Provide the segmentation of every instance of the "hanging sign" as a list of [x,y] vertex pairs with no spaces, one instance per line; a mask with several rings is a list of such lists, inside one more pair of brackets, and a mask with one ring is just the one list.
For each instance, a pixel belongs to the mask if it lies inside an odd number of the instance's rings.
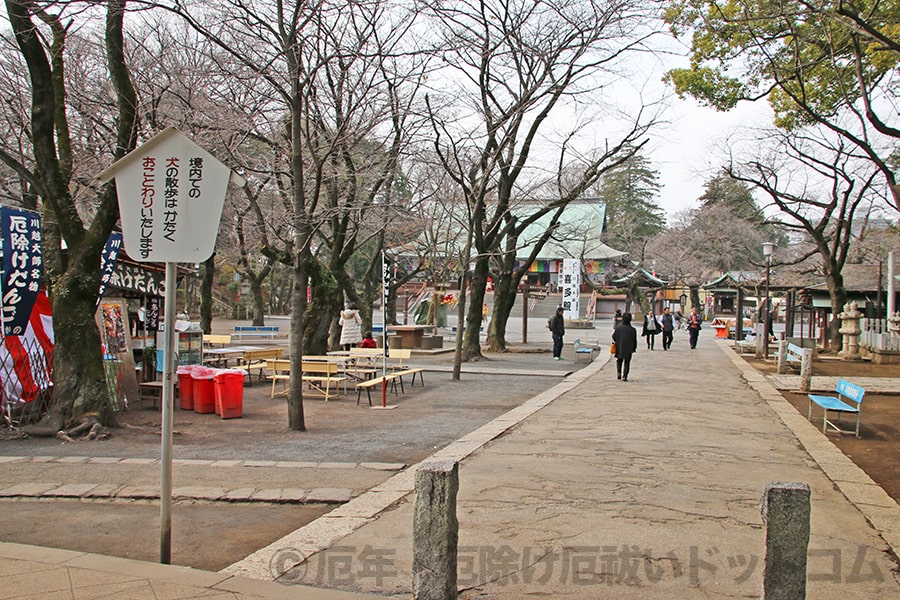
[[0,225],[3,253],[1,286],[2,284],[2,327],[3,336],[17,336],[24,333],[40,289],[42,274],[41,218],[35,213],[4,207],[0,209]]
[[[232,174],[229,168],[174,128],[168,128],[111,166],[99,176],[104,183],[115,177],[126,251],[130,257],[139,262],[202,262],[210,257],[214,249],[227,187]],[[233,175],[239,185],[243,185],[243,179]]]
[[564,310],[564,318],[567,320],[577,320],[580,316],[580,296],[581,274],[581,261],[576,259],[564,259],[561,276],[562,282],[562,306]]

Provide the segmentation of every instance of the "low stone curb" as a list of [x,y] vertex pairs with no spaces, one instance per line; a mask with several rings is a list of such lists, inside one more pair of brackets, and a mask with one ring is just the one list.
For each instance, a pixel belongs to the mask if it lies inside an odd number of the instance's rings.
[[[173,495],[176,500],[188,500],[263,503],[296,504],[342,504],[351,500],[355,494],[354,490],[342,488],[318,488],[307,490],[292,488],[242,488],[230,489],[219,487],[207,487],[192,486],[173,489]],[[49,482],[34,482],[17,484],[0,490],[0,498],[40,498],[140,500],[160,500],[159,488],[154,486],[136,486],[92,483],[64,484]]]
[[[231,460],[215,460],[175,459],[172,463],[177,465],[206,466],[228,468],[250,468],[259,467],[301,469],[363,469],[383,471],[401,471],[407,466],[401,463],[363,462],[359,463],[341,462],[309,462],[287,461]],[[52,456],[0,456],[0,464],[24,463],[94,464],[153,465],[159,463],[159,459],[147,458],[130,458],[71,456],[56,457]]]

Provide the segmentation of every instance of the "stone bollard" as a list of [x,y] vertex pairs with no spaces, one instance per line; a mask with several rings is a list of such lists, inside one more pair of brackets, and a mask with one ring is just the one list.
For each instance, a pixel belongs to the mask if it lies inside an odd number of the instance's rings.
[[458,523],[456,513],[456,498],[458,490],[458,463],[451,461],[433,461],[424,464],[417,470],[415,480],[416,496],[414,508],[413,539],[413,597],[417,600],[455,600],[457,596],[457,565]]
[[755,338],[756,342],[755,355],[756,358],[763,358],[764,352],[764,345],[765,335],[764,330],[765,328],[763,324],[759,323],[756,326],[756,333]]
[[787,373],[787,350],[788,342],[785,340],[780,340],[778,343],[777,372],[779,374],[783,374]]
[[766,487],[762,500],[761,512],[766,531],[766,542],[762,600],[804,600],[806,596],[807,562],[807,555],[810,533],[810,490],[808,484],[791,482],[771,482]]
[[803,348],[801,360],[800,378],[799,391],[809,393],[811,385],[813,351],[812,348]]

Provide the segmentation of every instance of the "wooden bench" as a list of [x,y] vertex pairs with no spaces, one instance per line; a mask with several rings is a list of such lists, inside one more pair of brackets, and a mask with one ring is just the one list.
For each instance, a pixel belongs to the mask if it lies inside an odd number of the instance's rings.
[[231,342],[231,335],[227,334],[205,334],[203,337],[203,342],[204,346],[214,347],[216,344],[220,347],[229,345]]
[[411,349],[395,348],[390,348],[388,356],[388,368],[394,370],[402,370],[408,368],[404,361],[408,361],[411,357]]
[[[307,384],[308,388],[314,395],[323,397],[326,401],[337,393],[341,384],[346,385],[346,377],[341,374],[337,363],[320,361],[301,361],[301,381]],[[287,384],[291,376],[291,369],[290,360],[286,359],[267,360],[267,369],[271,371],[272,384],[271,397],[276,395],[275,387],[278,381],[282,382],[282,393],[287,393]],[[330,391],[334,384],[335,392]]]
[[349,357],[353,359],[380,359],[383,355],[385,351],[381,348],[367,348],[351,347],[349,351]]
[[271,359],[266,361],[266,368],[270,373],[269,377],[272,379],[272,387],[270,397],[274,398],[276,394],[275,388],[278,381],[282,381],[282,394],[287,394],[287,383],[290,379],[290,359]]
[[163,381],[151,381],[149,382],[141,382],[139,385],[139,403],[141,407],[143,407],[143,403],[148,400],[152,401],[154,410],[157,408],[157,403],[158,401],[161,408],[162,404]]
[[246,338],[258,338],[273,339],[279,334],[279,328],[276,326],[234,326],[232,336],[235,340],[242,340]]
[[270,348],[260,350],[248,350],[243,353],[242,362],[243,363],[233,368],[246,371],[249,378],[249,383],[252,384],[252,375],[251,371],[255,369],[259,370],[258,379],[262,381],[268,361],[280,358],[284,348]]
[[405,393],[402,378],[407,375],[411,376],[410,386],[413,388],[417,373],[419,376],[421,387],[424,387],[424,380],[423,378],[424,368],[407,368],[402,370],[393,371],[392,374],[400,383],[401,389],[401,393]]
[[[837,396],[829,396],[808,394],[809,402],[808,419],[811,419],[813,403],[823,409],[823,434],[830,427],[840,433],[853,433],[859,438],[860,413],[861,403],[865,394],[865,389],[842,379],[836,385]],[[840,420],[840,416],[844,413],[856,414],[856,425],[855,430],[844,430],[828,419],[829,411],[838,412],[838,423]]]
[[340,393],[338,392],[340,384],[346,386],[346,376],[342,375],[338,364],[333,362],[309,361],[301,361],[301,381],[307,384],[309,390],[316,395],[321,395],[327,402],[331,394],[330,390],[333,383],[335,387],[335,394]]
[[[395,348],[390,348],[388,353],[387,362],[388,368],[392,370],[403,369],[408,368],[404,361],[408,361],[411,357],[411,349]],[[372,366],[376,368],[379,366],[379,361],[383,356],[383,349],[379,348],[351,348],[349,352],[349,357],[358,361],[363,358],[372,361]]]
[[382,376],[378,376],[359,383],[356,385],[357,395],[357,405],[359,405],[362,390],[366,390],[369,406],[372,406],[371,395],[371,391],[374,387],[383,385],[383,383],[390,383],[392,391],[396,396],[397,392],[397,381],[399,378],[402,387],[402,380],[397,373],[392,373]]

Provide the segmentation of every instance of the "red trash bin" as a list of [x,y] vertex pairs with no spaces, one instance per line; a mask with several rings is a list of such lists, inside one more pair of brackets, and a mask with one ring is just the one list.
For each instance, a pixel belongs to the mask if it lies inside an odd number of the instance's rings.
[[196,414],[213,413],[215,410],[215,397],[213,377],[215,373],[214,369],[197,365],[193,367],[191,374],[193,386],[193,409]]
[[220,415],[222,419],[237,418],[242,417],[242,403],[244,371],[232,369],[223,369],[217,371],[214,377],[215,400],[216,414]]
[[179,398],[180,402],[180,408],[184,410],[192,410],[194,406],[193,380],[191,374],[195,365],[185,365],[176,367],[176,373],[178,381]]

